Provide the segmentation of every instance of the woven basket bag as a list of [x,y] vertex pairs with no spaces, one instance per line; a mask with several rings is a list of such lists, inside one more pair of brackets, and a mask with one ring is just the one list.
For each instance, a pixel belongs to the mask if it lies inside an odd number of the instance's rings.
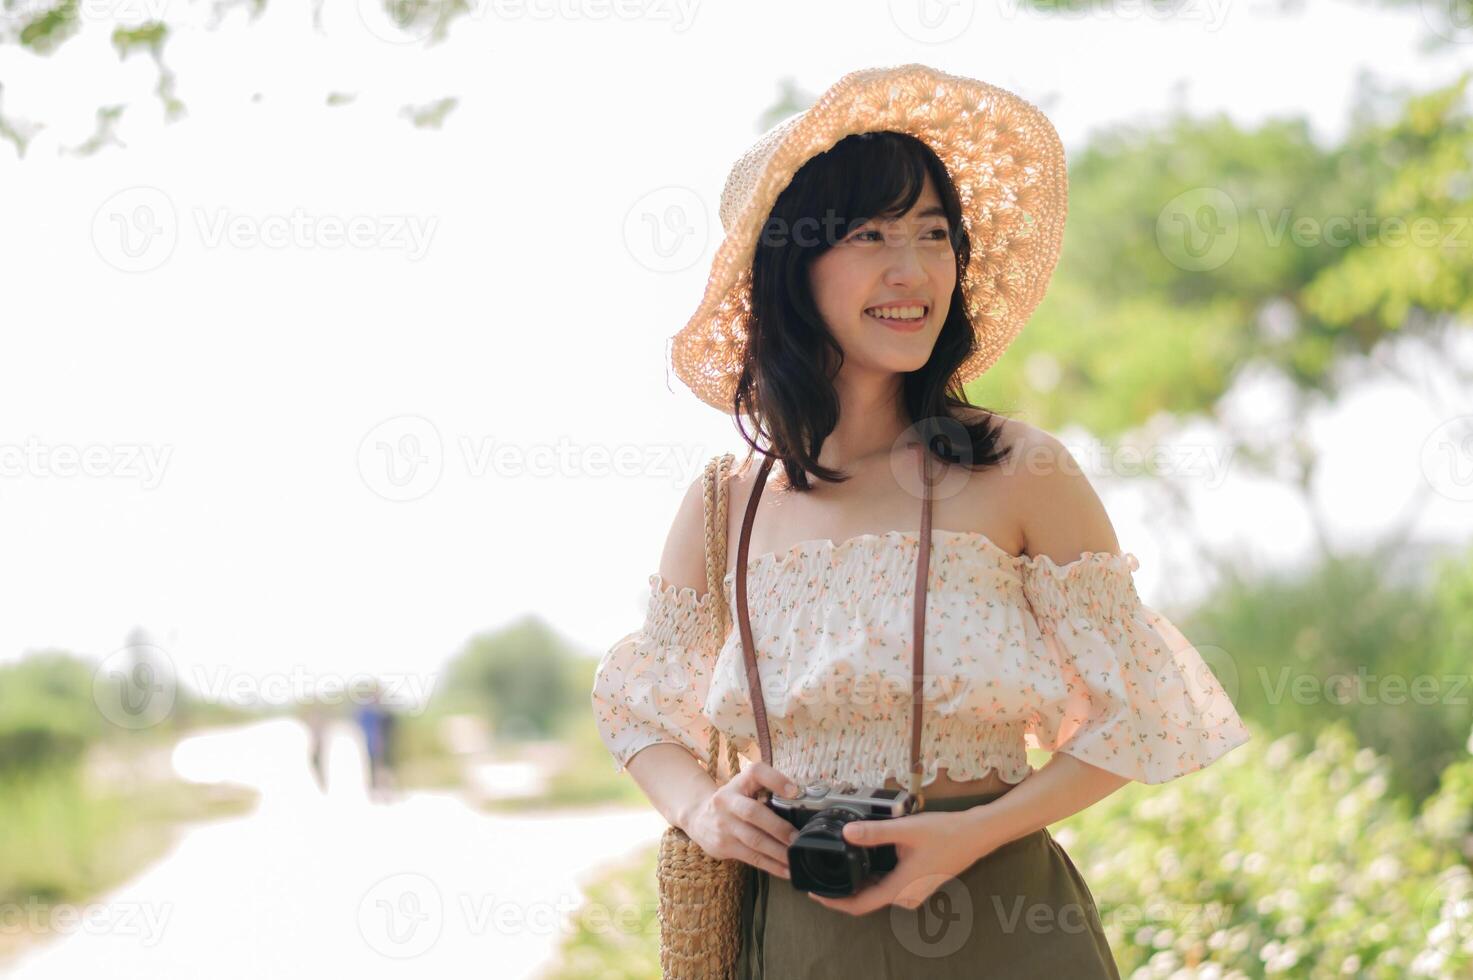
[[[730,980],[734,975],[740,947],[741,906],[745,867],[739,860],[711,858],[680,829],[672,826],[664,832],[659,846],[657,870],[660,934],[660,958],[664,980]],[[709,642],[719,645],[724,640],[730,618],[724,592],[726,555],[727,505],[726,478],[735,456],[729,453],[710,459],[703,473],[707,586],[715,605],[717,627]],[[706,770],[719,785],[724,782],[719,770],[720,743],[726,741],[727,779],[737,774],[740,760],[734,745],[712,726]]]

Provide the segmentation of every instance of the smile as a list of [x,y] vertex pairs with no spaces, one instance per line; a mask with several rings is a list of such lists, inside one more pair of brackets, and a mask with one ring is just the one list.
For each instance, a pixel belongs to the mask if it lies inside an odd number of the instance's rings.
[[892,329],[904,332],[914,332],[920,330],[925,324],[929,308],[925,306],[908,306],[906,307],[870,308],[865,310],[864,314]]

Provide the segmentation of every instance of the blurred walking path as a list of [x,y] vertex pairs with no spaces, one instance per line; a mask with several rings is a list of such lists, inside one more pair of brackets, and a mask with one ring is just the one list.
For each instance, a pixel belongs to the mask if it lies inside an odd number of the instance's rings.
[[[54,942],[19,959],[7,975],[22,980],[69,980],[102,975],[112,980],[210,980],[316,977],[531,977],[551,962],[567,927],[565,914],[581,901],[579,886],[597,866],[655,841],[665,824],[655,811],[605,808],[557,813],[504,815],[479,814],[450,794],[415,792],[391,804],[369,804],[362,749],[346,723],[330,728],[327,758],[328,793],[324,796],[312,781],[305,725],[287,718],[184,739],[172,759],[181,776],[199,781],[232,780],[261,790],[261,806],[247,817],[186,827],[170,855],[93,906],[79,906],[80,921]],[[612,909],[607,917],[614,927],[634,917],[631,911]]]

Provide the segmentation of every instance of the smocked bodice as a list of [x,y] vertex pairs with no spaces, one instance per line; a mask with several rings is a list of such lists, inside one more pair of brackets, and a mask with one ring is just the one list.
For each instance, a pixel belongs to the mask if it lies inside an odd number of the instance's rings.
[[[1145,782],[1162,782],[1201,767],[1249,738],[1246,728],[1199,654],[1166,619],[1140,602],[1131,573],[1140,566],[1135,555],[1088,552],[1062,566],[1046,556],[1014,556],[978,532],[934,530],[927,583],[922,758],[926,783],[944,766],[954,780],[977,779],[994,770],[1014,784],[1029,774],[1028,746],[1067,752],[1091,763]],[[909,765],[911,657],[918,532],[894,531],[842,540],[814,540],[749,558],[747,597],[776,768],[801,782],[823,781],[851,787],[904,779]],[[600,661],[592,695],[599,729],[620,768],[642,747],[660,741],[680,742],[705,759],[711,725],[730,735],[747,758],[756,758],[755,731],[736,620],[734,571],[723,582],[730,626],[718,636],[715,596],[666,585],[657,573],[649,576],[650,600],[644,627],[617,642]]]

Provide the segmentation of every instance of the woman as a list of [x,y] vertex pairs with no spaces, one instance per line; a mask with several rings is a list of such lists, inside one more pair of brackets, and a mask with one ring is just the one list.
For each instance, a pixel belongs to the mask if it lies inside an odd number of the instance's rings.
[[[751,533],[746,589],[774,762],[755,761],[755,727],[737,628],[715,641],[715,596],[706,593],[701,481],[691,485],[667,538],[643,628],[613,645],[600,662],[592,697],[604,743],[663,815],[709,853],[748,864],[739,973],[742,977],[1119,977],[1090,891],[1069,857],[1045,829],[1135,780],[1156,784],[1199,769],[1249,738],[1245,727],[1199,655],[1167,620],[1140,603],[1131,576],[1139,561],[1122,552],[1100,500],[1065,448],[1045,431],[968,406],[960,386],[994,363],[1041,298],[1058,253],[1065,207],[1063,151],[1049,122],[1030,104],[988,84],[913,65],[847,74],[810,109],[768,132],[734,167],[722,197],[723,242],[700,310],[674,340],[675,371],[706,402],[734,416],[747,444],[782,465],[779,477],[764,484]],[[919,442],[937,474],[925,617],[924,808],[911,816],[849,823],[842,832],[852,844],[895,844],[898,866],[848,898],[822,898],[791,886],[787,848],[796,832],[757,798],[810,785],[907,787],[910,703],[882,696],[887,687],[908,697],[921,487],[912,451]],[[748,763],[719,788],[701,765],[712,726],[732,737]],[[759,475],[747,464],[729,482],[728,538],[733,542]],[[1029,768],[1028,745],[1053,751],[1046,766]],[[734,559],[725,581],[727,608],[736,609]]]

